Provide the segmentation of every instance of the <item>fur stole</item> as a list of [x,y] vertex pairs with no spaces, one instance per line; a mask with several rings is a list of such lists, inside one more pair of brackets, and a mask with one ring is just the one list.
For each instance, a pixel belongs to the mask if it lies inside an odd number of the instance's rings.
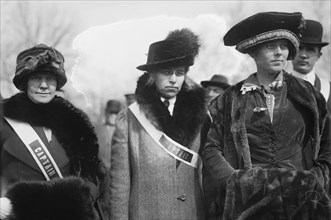
[[66,152],[70,160],[71,172],[72,175],[84,177],[95,183],[99,182],[99,180],[103,178],[105,172],[98,157],[98,152],[99,148],[96,135],[90,122],[86,114],[61,97],[56,96],[50,103],[39,105],[32,102],[25,93],[19,93],[3,101],[3,112],[4,116],[28,123],[32,126],[44,126],[50,128],[55,136]]
[[181,90],[177,96],[176,102],[174,107],[173,116],[171,116],[168,110],[162,102],[159,95],[157,93],[154,85],[146,85],[149,77],[147,73],[145,73],[138,79],[136,91],[135,93],[137,102],[147,118],[156,128],[160,130],[177,142],[185,146],[189,146],[196,136],[207,117],[207,101],[206,94],[203,88],[202,88],[197,85],[190,87],[184,82]]

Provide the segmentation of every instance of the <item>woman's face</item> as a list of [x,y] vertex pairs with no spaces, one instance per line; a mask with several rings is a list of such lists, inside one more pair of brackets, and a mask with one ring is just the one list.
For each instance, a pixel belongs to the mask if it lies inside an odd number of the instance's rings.
[[182,86],[185,79],[186,71],[184,66],[180,66],[182,67],[176,67],[164,69],[159,70],[152,73],[151,74],[151,75],[154,79],[155,85],[158,92],[163,98],[170,99],[176,96],[180,91]]
[[258,71],[270,73],[279,73],[283,68],[287,61],[287,56],[288,58],[289,52],[288,41],[284,39],[279,39],[281,40],[276,40],[264,43],[259,46],[254,56],[253,57],[256,63]]
[[49,73],[37,73],[31,76],[30,76],[27,82],[27,94],[30,99],[35,103],[40,104],[44,104],[48,103],[54,98],[57,86],[57,82],[55,76]]

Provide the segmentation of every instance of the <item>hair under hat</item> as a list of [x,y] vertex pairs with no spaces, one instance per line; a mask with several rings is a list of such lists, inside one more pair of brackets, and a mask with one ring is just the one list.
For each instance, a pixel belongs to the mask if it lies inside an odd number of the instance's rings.
[[227,32],[223,39],[226,46],[232,46],[236,45],[237,50],[242,53],[247,53],[248,49],[254,47],[259,44],[274,40],[285,39],[289,41],[289,54],[288,59],[293,59],[296,55],[299,48],[299,37],[301,33],[305,26],[305,22],[301,12],[288,13],[284,12],[262,12],[251,16],[245,19],[234,26]]
[[57,87],[58,89],[64,86],[67,81],[64,68],[64,58],[62,54],[54,48],[48,46],[44,44],[39,44],[31,48],[25,50],[19,53],[16,60],[16,68],[15,75],[13,79],[14,84],[18,89],[22,90],[27,81],[30,76],[38,72],[44,72],[42,71],[49,72],[56,75],[57,82]]

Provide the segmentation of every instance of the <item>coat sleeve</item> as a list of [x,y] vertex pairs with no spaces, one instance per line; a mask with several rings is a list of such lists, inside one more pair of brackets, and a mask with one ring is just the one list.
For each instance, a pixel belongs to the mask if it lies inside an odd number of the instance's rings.
[[127,110],[122,110],[118,115],[116,121],[116,127],[113,135],[111,149],[110,187],[110,208],[111,215],[110,219],[114,220],[121,219],[129,219],[129,208],[130,186],[130,170],[128,138],[128,131]]
[[330,178],[331,180],[331,120],[330,115],[328,112],[326,115],[325,123],[322,127],[320,142],[320,146],[317,157],[311,170],[315,175],[319,181],[325,188],[329,195],[331,195]]
[[209,171],[213,178],[218,179],[228,178],[232,173],[235,169],[230,165],[224,157],[224,151],[223,153],[224,145],[224,138],[223,123],[224,113],[220,107],[221,97],[213,101],[210,107],[210,112],[212,119],[211,127],[208,132],[205,146],[202,149],[201,154],[205,168]]

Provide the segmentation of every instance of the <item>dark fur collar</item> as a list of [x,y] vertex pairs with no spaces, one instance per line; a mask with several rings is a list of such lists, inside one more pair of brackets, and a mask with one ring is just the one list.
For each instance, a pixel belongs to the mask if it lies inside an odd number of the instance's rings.
[[35,104],[27,97],[25,93],[19,93],[3,101],[3,112],[4,116],[26,122],[33,126],[44,126],[50,128],[55,136],[64,148],[71,162],[71,171],[74,176],[79,174],[96,182],[96,177],[102,177],[101,162],[98,158],[98,148],[97,137],[87,116],[80,110],[76,108],[70,103],[64,99],[56,96],[50,103],[41,105]]
[[168,110],[161,101],[159,96],[156,91],[155,86],[147,86],[148,76],[146,73],[140,77],[137,84],[137,88],[135,93],[137,102],[147,117],[155,127],[162,131],[174,140],[185,146],[189,146],[189,145],[197,134],[207,117],[207,100],[205,91],[197,85],[190,87],[184,82],[181,92],[177,96],[173,114],[173,116],[171,116]]

